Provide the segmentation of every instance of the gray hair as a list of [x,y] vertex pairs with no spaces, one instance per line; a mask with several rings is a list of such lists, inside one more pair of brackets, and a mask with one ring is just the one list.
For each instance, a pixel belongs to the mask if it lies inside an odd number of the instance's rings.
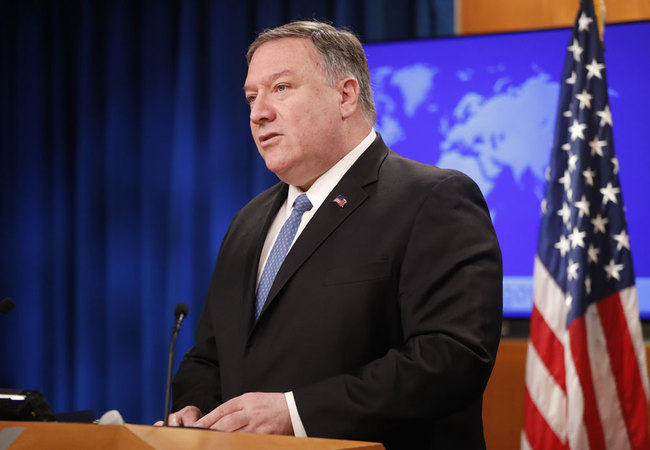
[[360,87],[359,104],[364,115],[374,125],[376,116],[367,61],[361,42],[355,34],[347,30],[337,29],[329,24],[317,21],[295,21],[273,29],[266,30],[258,36],[248,49],[246,57],[249,64],[256,50],[263,44],[272,40],[290,37],[309,38],[319,52],[326,80],[331,86],[335,86],[342,78],[349,77],[356,79]]

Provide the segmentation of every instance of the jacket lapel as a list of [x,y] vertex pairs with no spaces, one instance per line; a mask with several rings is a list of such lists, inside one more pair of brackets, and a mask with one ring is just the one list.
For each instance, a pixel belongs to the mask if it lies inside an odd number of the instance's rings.
[[282,183],[278,183],[269,194],[269,198],[264,207],[258,209],[249,222],[250,226],[243,242],[255,243],[246,249],[242,249],[242,254],[252,262],[246,266],[247,272],[244,277],[242,313],[249,330],[253,327],[253,314],[256,295],[256,290],[259,262],[263,246],[269,229],[280,207],[286,199],[287,195],[288,185]]
[[[355,163],[331,192],[295,242],[285,259],[274,281],[258,320],[261,320],[265,312],[287,282],[310,256],[344,220],[356,210],[368,197],[366,186],[377,181],[379,169],[389,151],[378,134],[376,139]],[[341,194],[347,201],[343,208],[334,201]]]

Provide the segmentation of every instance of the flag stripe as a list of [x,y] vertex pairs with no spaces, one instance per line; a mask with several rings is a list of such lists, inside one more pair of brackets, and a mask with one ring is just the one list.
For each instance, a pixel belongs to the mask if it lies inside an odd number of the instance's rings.
[[535,333],[530,335],[531,341],[535,348],[539,356],[559,387],[566,393],[564,358],[563,360],[564,348],[562,344],[542,317],[534,303],[531,315],[531,321],[536,324],[537,328]]
[[560,440],[553,430],[548,424],[533,401],[526,388],[524,402],[524,427],[526,435],[526,439],[530,447],[534,449],[536,448],[552,450],[556,449],[561,450],[567,448],[565,444]]
[[606,341],[606,336],[602,327],[600,314],[596,304],[591,304],[586,312],[587,338],[590,360],[591,369],[594,382],[599,413],[602,420],[606,449],[626,450],[630,449],[628,437],[625,431],[625,424],[620,402],[615,386],[616,382],[613,374]]
[[622,290],[619,294],[625,315],[627,325],[634,347],[636,355],[639,373],[641,374],[641,379],[645,394],[646,404],[650,396],[650,390],[647,370],[646,353],[645,344],[643,338],[640,321],[638,320],[639,312],[636,287],[633,286]]
[[[527,367],[525,385],[529,396],[536,406],[547,424],[561,440],[566,440],[566,432],[564,412],[566,408],[566,396],[564,391],[558,386],[553,378],[548,371],[531,342],[529,342],[527,354]],[[552,413],[557,410],[560,413]]]
[[616,380],[616,386],[625,419],[625,424],[630,441],[633,448],[650,448],[650,443],[647,430],[648,426],[647,408],[645,402],[638,402],[638,398],[646,398],[638,368],[637,359],[630,335],[628,331],[624,313],[619,295],[615,294],[597,303],[606,339],[613,373]]
[[581,316],[572,321],[569,327],[569,331],[571,347],[571,354],[582,391],[582,395],[584,404],[583,415],[583,420],[587,431],[589,442],[589,449],[596,450],[604,449],[604,435],[601,421],[597,405],[596,397],[589,359],[585,317]]

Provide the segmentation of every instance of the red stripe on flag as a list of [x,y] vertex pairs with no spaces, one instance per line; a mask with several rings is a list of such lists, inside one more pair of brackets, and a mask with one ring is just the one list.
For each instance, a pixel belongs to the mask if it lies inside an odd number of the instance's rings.
[[555,381],[565,394],[566,392],[566,387],[564,357],[564,348],[537,308],[533,303],[530,322],[531,326],[530,333],[530,339],[540,358]]
[[563,450],[569,447],[561,441],[546,421],[534,403],[529,393],[528,388],[526,388],[524,402],[524,429],[528,442],[533,449],[542,449],[551,450],[556,449]]
[[577,376],[581,386],[583,397],[584,408],[583,415],[583,422],[587,431],[590,450],[604,449],[604,435],[603,428],[597,404],[589,357],[586,330],[585,316],[582,315],[572,321],[568,327],[571,345],[571,354],[576,370]]
[[648,433],[648,421],[646,405],[646,399],[638,363],[619,294],[615,294],[598,302],[597,305],[602,325],[606,338],[611,367],[616,382],[616,386],[631,446],[633,449],[650,448],[650,439]]

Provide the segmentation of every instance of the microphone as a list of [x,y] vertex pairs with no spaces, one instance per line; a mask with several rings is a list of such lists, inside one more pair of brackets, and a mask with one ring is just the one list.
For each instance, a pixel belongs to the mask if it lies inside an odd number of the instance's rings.
[[174,311],[175,321],[173,326],[172,335],[170,343],[167,374],[164,421],[164,426],[168,426],[168,420],[170,405],[171,382],[174,350],[175,342],[183,320],[187,317],[189,310],[187,303],[181,301],[176,307]]
[[4,315],[10,312],[13,308],[15,304],[13,300],[10,298],[5,298],[0,301],[0,315]]

